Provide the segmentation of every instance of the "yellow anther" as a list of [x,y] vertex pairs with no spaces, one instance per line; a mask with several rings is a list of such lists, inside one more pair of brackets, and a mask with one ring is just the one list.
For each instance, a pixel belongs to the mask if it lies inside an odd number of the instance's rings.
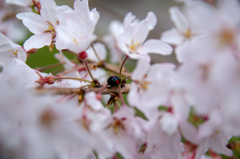
[[235,34],[233,30],[231,29],[225,28],[223,29],[222,29],[219,35],[220,46],[221,45],[230,45],[234,43],[235,39]]
[[136,52],[141,45],[141,43],[137,41],[133,43],[132,41],[132,43],[129,47],[129,48],[131,51],[132,52]]
[[150,81],[146,81],[144,78],[142,81],[139,81],[137,82],[138,86],[138,91],[143,90],[147,90],[149,85],[151,82]]
[[125,130],[125,127],[122,121],[120,120],[115,119],[114,123],[111,125],[115,133],[118,134],[120,130]]
[[221,133],[221,131],[219,130],[215,130],[215,132],[217,135]]
[[193,34],[192,33],[190,29],[188,29],[185,33],[185,37],[188,39],[192,37]]
[[45,31],[45,33],[55,34],[55,29],[51,22],[47,21],[48,26],[48,30]]
[[53,28],[50,24],[49,26],[49,30],[53,30]]
[[78,44],[78,43],[76,39],[74,38],[73,37],[73,41],[77,46]]

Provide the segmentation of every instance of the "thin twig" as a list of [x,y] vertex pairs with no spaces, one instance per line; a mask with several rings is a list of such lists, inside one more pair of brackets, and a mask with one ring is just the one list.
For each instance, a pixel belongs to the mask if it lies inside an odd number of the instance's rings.
[[91,46],[99,62],[101,61],[100,57],[98,55],[92,42],[91,45]]
[[42,72],[48,69],[50,69],[60,66],[64,65],[61,63],[54,63],[56,64],[47,65],[49,66],[44,66],[40,68],[36,67],[38,68],[34,68],[37,70],[41,72]]
[[129,57],[126,55],[126,56],[122,62],[120,68],[119,75],[120,79],[122,75],[122,70],[124,65],[126,61]]
[[119,93],[118,93],[123,107],[126,106],[122,96],[121,87],[119,84],[118,88],[119,92],[118,90]]
[[67,75],[67,74],[72,72],[75,71],[82,69],[85,69],[85,66],[77,66],[79,67],[72,68],[72,69],[59,74],[57,75],[62,76]]
[[[119,67],[116,66],[111,64],[105,64],[104,67],[106,70],[113,72],[117,74],[119,73]],[[123,71],[120,73],[124,76],[131,76],[131,73]]]
[[87,60],[83,60],[83,62],[92,80],[93,82],[94,80],[94,79],[89,68]]

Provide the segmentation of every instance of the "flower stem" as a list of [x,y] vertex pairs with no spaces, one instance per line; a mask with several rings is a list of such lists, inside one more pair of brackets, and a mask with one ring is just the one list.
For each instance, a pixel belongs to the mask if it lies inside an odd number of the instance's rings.
[[34,68],[37,70],[41,72],[42,72],[49,69],[55,68],[64,64],[60,63],[56,63],[51,65],[50,65],[39,68]]
[[91,46],[99,62],[101,61],[100,57],[98,55],[92,42],[91,45]]
[[118,110],[118,103],[116,101],[114,105],[115,105],[115,112],[119,111]]
[[80,70],[83,69],[85,70],[85,66],[77,66],[79,67],[72,68],[72,69],[62,73],[58,74],[59,76],[63,76],[74,71]]
[[104,90],[106,89],[108,84],[106,84],[106,85],[102,87],[98,93],[99,94],[101,95]]
[[[111,64],[105,64],[103,67],[104,69],[110,71],[114,73],[119,73],[119,67],[115,65]],[[125,72],[120,73],[124,76],[131,76],[131,73]]]
[[94,79],[89,68],[88,63],[86,60],[83,60],[83,62],[92,80],[93,82],[94,80]]
[[121,86],[120,85],[118,86],[119,92],[119,96],[123,107],[124,105],[125,107],[125,103],[123,99],[121,90]]
[[122,77],[122,70],[124,65],[126,61],[129,57],[126,55],[124,59],[121,64],[119,73],[119,77],[122,78],[121,75]]

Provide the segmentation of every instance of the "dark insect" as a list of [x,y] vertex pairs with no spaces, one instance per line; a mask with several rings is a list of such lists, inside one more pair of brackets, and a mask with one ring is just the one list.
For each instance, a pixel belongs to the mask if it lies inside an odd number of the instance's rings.
[[117,76],[110,76],[107,81],[108,85],[112,86],[113,87],[118,85],[121,81],[121,79]]

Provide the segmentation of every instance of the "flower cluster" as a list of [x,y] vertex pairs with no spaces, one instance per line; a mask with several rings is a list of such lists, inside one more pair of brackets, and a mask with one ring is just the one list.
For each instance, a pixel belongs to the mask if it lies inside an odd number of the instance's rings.
[[[129,159],[219,159],[227,156],[235,158],[240,157],[232,151],[240,150],[240,142],[231,138],[240,136],[240,97],[240,2],[236,0],[203,1],[181,0],[183,4],[182,8],[170,7],[170,15],[175,27],[162,33],[160,39],[147,39],[149,32],[154,29],[157,22],[156,14],[149,12],[143,20],[137,19],[132,13],[128,13],[122,22],[114,21],[109,25],[109,34],[100,39],[94,34],[95,28],[100,16],[96,9],[89,9],[88,0],[75,0],[73,9],[65,5],[59,6],[52,0],[5,0],[0,16],[6,15],[8,3],[25,7],[27,12],[20,11],[16,16],[33,35],[20,46],[9,39],[10,34],[1,30],[0,37],[0,65],[2,69],[0,73],[0,145],[0,158],[22,159],[118,159],[122,158]],[[58,52],[54,56],[60,62],[41,68],[31,68],[26,63],[29,57],[39,49],[48,46],[51,51],[56,48]],[[151,63],[151,53],[165,55],[176,54],[177,64],[171,63]],[[136,65],[131,73],[125,65],[127,60],[136,60]],[[62,69],[55,72],[45,73],[46,69],[58,67],[62,65]],[[3,22],[5,18],[0,17]]]

